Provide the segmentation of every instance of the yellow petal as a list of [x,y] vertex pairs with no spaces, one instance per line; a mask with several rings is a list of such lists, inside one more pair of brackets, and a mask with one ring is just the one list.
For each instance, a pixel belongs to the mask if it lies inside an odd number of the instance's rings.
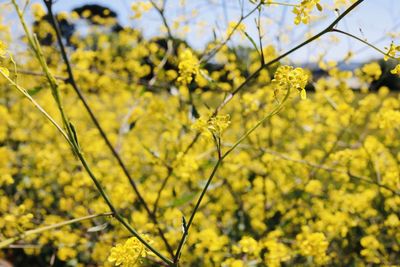
[[303,98],[303,100],[307,98],[306,95],[306,91],[304,88],[302,91],[301,89],[300,96],[302,100]]

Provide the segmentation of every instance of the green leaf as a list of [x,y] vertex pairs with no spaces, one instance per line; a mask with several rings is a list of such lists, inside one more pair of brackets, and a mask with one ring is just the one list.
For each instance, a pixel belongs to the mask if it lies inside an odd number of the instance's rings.
[[242,33],[244,33],[246,37],[247,37],[254,47],[256,51],[257,51],[259,55],[261,55],[255,42],[253,38],[245,31]]
[[170,203],[170,207],[176,207],[181,206],[191,201],[196,195],[196,193],[186,193],[188,194],[184,194],[182,197],[175,199],[171,202]]
[[27,91],[30,96],[32,96],[36,94],[42,90],[44,88],[40,86],[38,86],[33,88],[32,88]]

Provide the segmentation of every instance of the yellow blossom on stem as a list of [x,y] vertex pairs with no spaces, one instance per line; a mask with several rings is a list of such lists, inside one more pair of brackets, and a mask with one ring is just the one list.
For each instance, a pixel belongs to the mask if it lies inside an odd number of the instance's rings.
[[311,233],[308,229],[303,229],[303,232],[297,235],[296,237],[300,250],[300,254],[304,256],[312,256],[316,264],[322,264],[326,263],[329,258],[326,254],[327,249],[329,244],[324,234],[320,232]]
[[395,68],[391,70],[391,72],[392,74],[396,74],[400,76],[400,64],[397,64]]
[[190,49],[185,49],[184,51],[180,53],[179,58],[179,63],[178,67],[179,71],[179,76],[177,80],[179,82],[183,84],[190,84],[193,79],[193,76],[195,76],[199,74],[199,61],[195,55],[194,55]]
[[392,58],[396,57],[396,55],[400,50],[400,46],[397,46],[392,42],[389,47],[385,47],[385,49],[389,50],[386,53],[384,57],[385,62],[386,61],[390,58]]
[[111,252],[108,258],[108,261],[115,264],[115,266],[121,266],[130,267],[139,266],[142,260],[147,254],[147,250],[143,244],[135,237],[127,239],[124,244],[118,244],[110,250]]
[[361,245],[363,248],[360,253],[363,257],[365,257],[368,262],[379,264],[381,261],[379,257],[379,250],[382,246],[375,236],[371,235],[370,235],[363,237],[360,241]]
[[310,19],[310,14],[314,8],[316,6],[321,12],[322,8],[319,2],[321,0],[303,0],[300,4],[299,6],[295,6],[292,12],[296,15],[294,23],[297,25],[301,23],[308,24]]
[[291,258],[290,253],[290,251],[288,247],[282,243],[278,242],[274,240],[268,240],[265,244],[266,248],[268,249],[268,253],[265,256],[265,263],[269,266],[273,267],[277,267],[281,266],[281,262],[287,261]]
[[192,129],[196,130],[200,132],[211,134],[217,136],[221,136],[223,132],[230,124],[230,116],[228,115],[217,115],[207,119],[204,117],[199,118],[192,126]]
[[308,81],[308,76],[306,72],[301,68],[294,68],[291,66],[280,66],[275,73],[274,80],[273,78],[272,83],[275,86],[274,90],[275,96],[278,96],[281,91],[285,91],[289,89],[289,88],[293,88],[297,89],[300,93],[301,99],[306,99],[306,92],[305,87]]
[[246,30],[246,25],[240,22],[236,22],[233,21],[229,22],[226,32],[227,37],[228,36],[232,35],[235,31],[239,32],[242,36],[243,37],[245,36],[244,33]]
[[250,255],[257,256],[261,249],[257,241],[251,237],[247,236],[245,236],[239,241],[238,245],[233,247],[234,252],[239,253],[244,253],[250,256]]

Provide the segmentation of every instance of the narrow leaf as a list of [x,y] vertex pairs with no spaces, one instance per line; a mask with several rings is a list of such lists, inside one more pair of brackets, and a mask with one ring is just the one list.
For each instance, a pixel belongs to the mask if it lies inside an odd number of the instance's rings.
[[32,88],[27,91],[30,96],[32,96],[36,94],[42,90],[44,88],[40,86],[38,86],[33,88]]
[[173,200],[170,204],[171,207],[176,207],[181,206],[191,201],[196,195],[195,193],[188,193],[179,198]]

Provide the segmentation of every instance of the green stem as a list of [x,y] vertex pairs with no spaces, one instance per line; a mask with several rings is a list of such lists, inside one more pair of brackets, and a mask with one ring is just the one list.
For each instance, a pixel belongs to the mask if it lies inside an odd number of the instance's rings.
[[26,25],[23,15],[16,2],[16,0],[11,0],[17,12],[18,16],[25,31],[28,41],[35,53],[49,82],[53,95],[63,120],[64,125],[67,130],[67,133],[70,146],[79,159],[95,185],[100,194],[113,213],[115,217],[127,230],[147,247],[151,251],[159,257],[165,262],[169,264],[173,262],[164,256],[137,233],[135,229],[120,215],[112,203],[111,200],[92,171],[87,162],[76,139],[76,133],[73,129],[63,109],[61,97],[57,83],[55,79],[52,75],[48,67],[45,59],[40,47],[40,45],[36,38],[32,37]]
[[181,239],[174,257],[174,263],[176,264],[179,262],[180,254],[188,234],[189,230],[191,226],[195,216],[206,193],[219,167],[225,158],[241,143],[266,120],[275,115],[280,111],[286,102],[290,94],[290,89],[289,87],[283,99],[279,105],[275,108],[267,115],[259,121],[250,129],[238,139],[238,141],[233,144],[233,146],[222,155],[220,149],[220,144],[217,144],[218,156],[218,160],[211,173],[199,197],[198,201],[197,201],[189,219]]
[[388,54],[384,51],[380,49],[374,45],[352,34],[338,29],[332,29],[331,32],[334,32],[342,34],[350,37],[359,41],[375,50],[383,55],[395,60],[399,60],[399,59]]
[[224,159],[240,144],[253,132],[262,124],[268,119],[277,114],[282,109],[288,98],[290,94],[290,88],[289,88],[281,103],[269,113],[269,114],[259,121],[251,128],[244,134],[234,143],[230,149],[229,149],[223,154],[222,159]]
[[43,0],[46,6],[49,13],[50,22],[56,34],[57,42],[60,48],[61,55],[66,66],[68,77],[67,82],[69,82],[72,86],[89,115],[104,141],[114,157],[117,161],[120,167],[127,178],[130,184],[138,198],[139,201],[146,211],[148,215],[153,222],[155,224],[159,234],[163,241],[170,255],[173,256],[173,250],[166,238],[161,228],[156,216],[152,212],[144,198],[140,192],[134,180],[131,176],[127,168],[119,154],[114,147],[108,137],[95,115],[78,85],[75,79],[72,68],[63,43],[60,28],[58,23],[53,13],[52,6],[52,1]]
[[22,233],[17,236],[10,238],[0,242],[0,248],[4,248],[14,243],[15,242],[24,238],[31,235],[42,233],[42,232],[58,228],[75,223],[99,217],[111,216],[114,214],[111,212],[107,212],[109,213],[96,214],[65,221],[47,226],[31,230],[26,231]]
[[9,82],[29,100],[45,117],[53,124],[62,135],[67,142],[71,145],[72,145],[71,141],[68,136],[67,134],[57,122],[45,111],[43,107],[38,104],[29,94],[26,90],[17,84],[4,73],[3,73],[0,68],[0,74]]
[[[212,116],[216,116],[221,109],[237,94],[253,79],[261,72],[261,70],[277,62],[283,58],[296,51],[306,45],[312,42],[325,34],[333,30],[336,25],[348,14],[355,8],[365,0],[358,0],[322,31],[281,55],[270,61],[263,64],[241,84],[225,98],[223,102],[216,108],[212,115]],[[219,158],[206,184],[194,209],[190,218],[187,226],[182,237],[177,250],[174,257],[174,262],[175,266],[178,266],[180,254],[184,243],[187,236],[189,228],[192,222],[197,211],[210,183],[222,161],[226,157],[244,140],[267,119],[279,112],[283,105],[286,101],[289,95],[290,90],[289,89],[282,103],[267,116],[265,117],[254,126],[241,137],[239,139],[221,158]],[[197,134],[194,140],[197,140],[199,135]],[[192,141],[190,147],[192,147],[195,141]]]
[[165,28],[166,28],[168,37],[170,40],[174,40],[173,36],[172,31],[167,21],[165,14],[165,8],[164,10],[165,4],[165,0],[164,0],[161,8],[153,1],[155,0],[150,0],[151,5],[154,7],[159,14],[161,18]]
[[188,234],[190,226],[191,226],[195,216],[206,193],[208,188],[212,181],[219,167],[222,162],[222,158],[219,158],[210,175],[197,201],[189,219],[181,239],[174,257],[174,261],[175,265],[177,265],[180,257],[181,251],[182,249]]

